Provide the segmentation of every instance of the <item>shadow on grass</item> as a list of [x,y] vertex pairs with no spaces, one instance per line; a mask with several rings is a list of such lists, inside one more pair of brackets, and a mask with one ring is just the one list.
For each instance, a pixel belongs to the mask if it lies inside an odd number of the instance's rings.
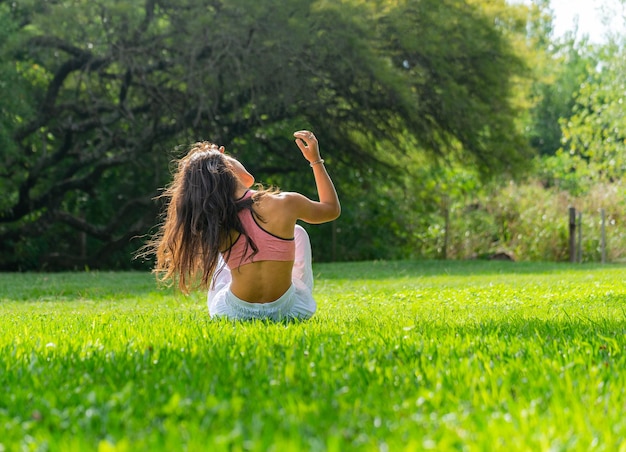
[[425,276],[469,276],[499,274],[552,274],[564,272],[580,271],[585,272],[616,268],[626,269],[623,264],[601,264],[593,263],[585,264],[521,262],[480,260],[406,260],[402,261],[381,261],[322,263],[315,265],[314,269],[316,276],[322,279],[345,279],[349,280],[366,279],[370,280]]
[[[148,272],[95,272],[42,273],[0,273],[0,302],[4,300],[23,301],[69,301],[83,300],[116,301],[136,297],[160,297],[169,296],[186,298],[173,288],[165,288],[158,285],[154,275]],[[314,274],[318,280],[389,280],[406,278],[442,276],[469,277],[483,275],[518,275],[531,274],[541,275],[571,272],[585,272],[615,269],[626,269],[625,264],[613,264],[607,265],[593,264],[544,263],[489,261],[479,260],[455,261],[433,260],[406,260],[402,261],[376,261],[324,263],[314,264]],[[194,292],[193,296],[204,297]]]
[[172,289],[160,288],[152,274],[148,272],[111,272],[92,271],[88,272],[69,272],[47,273],[34,272],[18,273],[0,273],[0,285],[3,289],[0,293],[0,301],[6,300],[43,302],[48,301],[78,301],[83,300],[118,301],[134,297],[145,297],[154,294],[160,295],[173,293]]

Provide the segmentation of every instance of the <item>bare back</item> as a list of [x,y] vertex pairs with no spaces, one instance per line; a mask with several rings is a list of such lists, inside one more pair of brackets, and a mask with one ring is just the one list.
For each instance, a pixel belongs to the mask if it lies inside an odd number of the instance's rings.
[[[243,300],[254,303],[265,303],[274,301],[282,296],[289,288],[292,282],[292,276],[293,261],[278,261],[264,260],[243,265],[231,270],[232,278],[231,290],[235,296]],[[273,235],[287,239],[294,237],[294,230],[297,218],[289,206],[288,195],[284,193],[272,194],[268,193],[261,196],[259,200],[253,206],[254,213],[263,220],[262,225],[265,230]]]

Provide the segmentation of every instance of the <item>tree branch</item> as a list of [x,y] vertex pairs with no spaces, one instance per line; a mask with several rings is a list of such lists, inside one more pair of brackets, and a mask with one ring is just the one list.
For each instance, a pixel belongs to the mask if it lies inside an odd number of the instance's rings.
[[[19,190],[19,200],[4,216],[0,217],[0,223],[9,223],[17,221],[30,213],[43,208],[57,205],[59,201],[68,191],[75,190],[85,190],[95,185],[102,174],[108,168],[120,165],[128,161],[127,154],[123,154],[104,159],[96,163],[87,174],[79,178],[75,178],[69,177],[49,187],[44,194],[35,199],[30,199],[30,193],[34,184],[32,181],[22,184]],[[79,166],[75,165],[65,172],[77,171],[83,167]]]
[[115,232],[127,217],[130,212],[138,207],[146,207],[152,204],[151,200],[153,196],[148,195],[135,198],[128,201],[119,209],[114,217],[110,220],[106,226],[92,225],[83,219],[64,211],[57,211],[52,214],[52,221],[60,221],[77,230],[84,232],[93,237],[103,241],[108,241],[112,239]]
[[15,141],[20,142],[39,128],[45,125],[55,113],[55,104],[62,86],[69,75],[76,70],[87,68],[91,71],[96,70],[108,63],[108,59],[96,59],[92,53],[71,45],[62,40],[55,37],[35,37],[30,42],[31,46],[56,48],[65,51],[74,57],[61,65],[57,70],[53,78],[50,82],[44,99],[39,109],[39,113],[35,119],[21,128],[17,129],[12,137]]
[[127,247],[130,243],[132,239],[144,234],[147,226],[153,224],[154,218],[154,212],[149,211],[128,228],[126,232],[120,236],[107,238],[98,251],[86,257],[61,253],[52,253],[42,257],[40,264],[43,267],[49,266],[55,268],[78,268],[87,266],[91,268],[97,268],[101,267],[103,262],[112,254]]

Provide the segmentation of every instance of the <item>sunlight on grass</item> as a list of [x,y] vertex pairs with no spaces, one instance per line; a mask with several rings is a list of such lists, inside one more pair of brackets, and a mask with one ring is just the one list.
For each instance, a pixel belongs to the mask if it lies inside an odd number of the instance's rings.
[[624,450],[626,446],[626,381],[626,284],[624,267],[480,262],[372,262],[316,265],[319,311],[311,321],[285,324],[210,322],[203,293],[185,297],[157,288],[151,275],[142,273],[0,274],[0,316],[0,382],[5,389],[0,404],[0,450],[349,450]]

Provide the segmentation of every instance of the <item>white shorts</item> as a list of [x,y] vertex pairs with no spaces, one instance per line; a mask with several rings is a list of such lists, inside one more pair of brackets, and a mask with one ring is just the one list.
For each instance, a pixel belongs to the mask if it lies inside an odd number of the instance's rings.
[[225,317],[231,319],[247,320],[254,319],[266,319],[276,321],[287,319],[308,319],[316,312],[316,303],[312,296],[313,286],[312,259],[310,241],[307,233],[301,226],[296,225],[294,233],[295,247],[295,258],[292,273],[292,286],[278,299],[268,303],[251,303],[240,299],[231,292],[230,287],[232,279],[230,270],[221,258],[210,289],[208,293],[208,307],[211,318]]

